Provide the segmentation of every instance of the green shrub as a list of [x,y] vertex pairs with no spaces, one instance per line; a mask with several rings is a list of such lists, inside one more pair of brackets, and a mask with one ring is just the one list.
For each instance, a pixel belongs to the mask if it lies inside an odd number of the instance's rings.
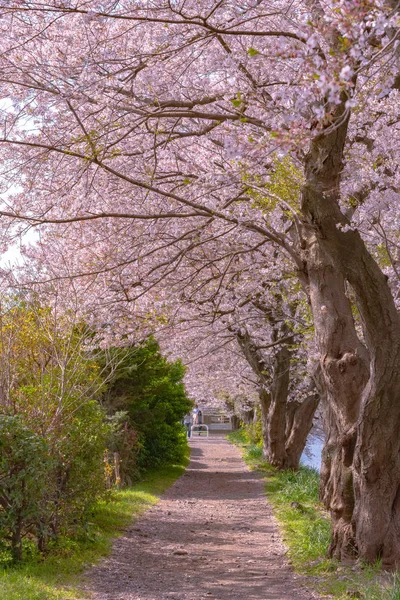
[[[137,469],[144,470],[172,462],[180,462],[184,457],[187,443],[185,433],[181,422],[185,414],[191,410],[193,403],[187,396],[182,380],[186,370],[180,361],[169,362],[161,353],[158,342],[151,336],[145,343],[137,347],[115,348],[110,352],[114,358],[112,362],[118,365],[113,374],[104,397],[104,404],[110,416],[122,410],[126,412],[129,425],[138,435]],[[126,475],[135,476],[134,472]]]
[[0,415],[0,528],[1,536],[9,543],[13,560],[20,560],[22,556],[22,540],[28,534],[33,532],[40,537],[41,526],[46,520],[45,516],[46,506],[45,499],[50,481],[50,474],[53,464],[48,452],[48,446],[45,440],[26,426],[19,416]]
[[251,424],[245,425],[245,428],[249,442],[252,444],[262,446],[263,441],[262,434],[262,427],[261,420],[257,420],[256,422]]
[[61,533],[75,533],[84,524],[92,505],[105,491],[104,468],[104,450],[109,428],[105,423],[104,411],[96,399],[103,384],[98,367],[84,345],[92,337],[87,328],[76,323],[73,315],[55,316],[50,307],[11,301],[8,309],[0,318],[0,362],[8,367],[0,370],[2,424],[0,429],[1,445],[1,468],[0,483],[3,487],[0,503],[2,507],[1,524],[5,535],[9,537],[14,558],[22,558],[22,536],[29,535],[30,545],[24,545],[28,553],[35,544],[41,552],[45,551],[49,541],[54,540]]
[[110,466],[110,482],[118,485],[130,485],[139,477],[138,456],[141,447],[138,433],[132,426],[129,421],[129,416],[127,411],[117,411],[106,418],[110,428],[109,435],[106,443],[107,447],[107,460],[112,463],[114,453],[117,453],[119,458],[119,481],[116,480],[116,474],[112,464]]
[[110,428],[105,424],[103,411],[97,401],[89,400],[78,406],[69,419],[64,422],[58,436],[53,442],[51,449],[55,464],[54,481],[53,513],[51,525],[53,536],[76,532],[88,519],[88,514],[95,501],[105,493],[104,454],[106,441],[109,435]]
[[74,600],[88,598],[84,591],[84,570],[110,552],[113,538],[123,533],[133,520],[158,501],[160,495],[184,472],[184,464],[168,466],[156,471],[146,474],[146,480],[135,484],[134,487],[111,491],[107,498],[98,502],[92,511],[88,535],[71,538],[61,537],[56,542],[51,544],[45,559],[31,546],[24,545],[24,561],[15,566],[4,560],[0,549],[0,600]]

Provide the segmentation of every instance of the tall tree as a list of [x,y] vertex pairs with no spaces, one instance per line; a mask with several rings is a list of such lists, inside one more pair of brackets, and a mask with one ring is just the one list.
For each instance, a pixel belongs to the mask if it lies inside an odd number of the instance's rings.
[[383,226],[398,219],[398,149],[393,141],[398,127],[398,3],[394,0],[271,1],[236,0],[177,1],[157,0],[151,3],[70,3],[9,1],[2,6],[1,88],[4,97],[2,147],[3,192],[9,192],[2,214],[16,223],[43,225],[37,257],[47,264],[48,278],[83,275],[99,284],[95,303],[110,306],[122,298],[130,305],[163,280],[209,248],[208,256],[223,238],[258,249],[267,243],[287,254],[310,298],[321,365],[333,421],[334,455],[327,479],[330,492],[325,495],[333,520],[332,554],[340,559],[356,553],[369,561],[381,557],[385,565],[400,564],[400,548],[397,537],[400,515],[399,401],[399,319],[392,291],[398,287],[397,279],[388,279],[373,257],[379,228],[383,225],[379,242],[390,259],[389,276],[396,272],[395,241]]

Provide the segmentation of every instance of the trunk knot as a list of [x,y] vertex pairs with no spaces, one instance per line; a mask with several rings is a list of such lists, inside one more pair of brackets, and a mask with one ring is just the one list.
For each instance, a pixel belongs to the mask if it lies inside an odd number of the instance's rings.
[[358,363],[358,359],[357,355],[353,352],[346,352],[340,359],[338,362],[338,367],[340,372],[343,373],[346,371],[347,366],[352,366]]

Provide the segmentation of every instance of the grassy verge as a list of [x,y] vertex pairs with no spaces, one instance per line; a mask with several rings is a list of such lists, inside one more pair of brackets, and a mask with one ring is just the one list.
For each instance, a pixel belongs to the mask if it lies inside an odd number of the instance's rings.
[[37,556],[25,561],[19,566],[0,569],[0,600],[74,600],[87,597],[82,588],[82,573],[87,566],[96,562],[109,553],[113,539],[137,517],[152,505],[157,503],[161,494],[183,473],[186,464],[167,467],[147,474],[141,482],[127,489],[113,492],[109,500],[98,503],[87,535],[83,539],[69,540],[62,540],[43,561]]
[[228,439],[242,448],[244,458],[249,466],[263,472],[266,483],[266,494],[273,507],[281,529],[283,539],[288,548],[288,555],[296,571],[308,577],[309,585],[317,589],[322,594],[327,594],[337,600],[349,600],[349,598],[360,598],[366,600],[400,600],[400,579],[398,575],[381,574],[379,566],[344,566],[326,557],[330,536],[330,520],[318,500],[319,473],[315,470],[307,467],[301,467],[298,472],[279,472],[263,461],[261,447],[249,442],[244,431],[239,431],[228,435]]

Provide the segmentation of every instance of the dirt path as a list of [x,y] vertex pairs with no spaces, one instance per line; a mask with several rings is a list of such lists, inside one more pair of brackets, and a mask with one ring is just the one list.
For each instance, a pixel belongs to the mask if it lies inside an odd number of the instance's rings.
[[214,600],[310,600],[318,597],[300,584],[286,564],[284,551],[270,508],[266,502],[261,478],[247,468],[241,459],[239,451],[221,436],[208,439],[193,438],[191,461],[186,473],[168,491],[159,504],[149,510],[123,536],[116,540],[111,557],[89,571],[90,589],[95,600],[197,600],[206,598]]

